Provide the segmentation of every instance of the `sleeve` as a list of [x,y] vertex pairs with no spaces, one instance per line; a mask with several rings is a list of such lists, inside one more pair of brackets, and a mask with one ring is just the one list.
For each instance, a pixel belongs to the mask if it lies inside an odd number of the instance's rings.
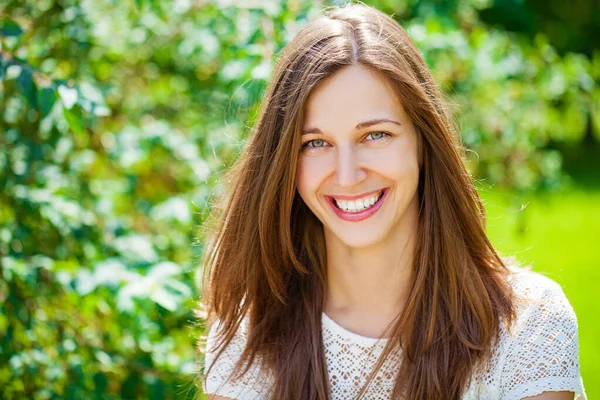
[[[240,400],[268,399],[267,391],[268,383],[266,377],[262,374],[258,364],[251,366],[247,373],[238,379],[233,379],[232,373],[245,347],[247,339],[247,320],[244,319],[238,331],[218,359],[215,359],[217,354],[215,347],[219,336],[220,328],[218,320],[213,324],[207,336],[204,368],[203,391],[206,394],[214,394]],[[214,365],[210,371],[209,368],[214,362]],[[209,376],[205,374],[209,371]]]
[[578,348],[578,326],[576,316],[561,287],[549,278],[539,274],[530,291],[536,294],[520,312],[507,347],[502,372],[500,390],[502,399],[514,400],[537,395],[545,391],[571,391],[575,393],[574,400],[585,400],[586,397],[580,371]]

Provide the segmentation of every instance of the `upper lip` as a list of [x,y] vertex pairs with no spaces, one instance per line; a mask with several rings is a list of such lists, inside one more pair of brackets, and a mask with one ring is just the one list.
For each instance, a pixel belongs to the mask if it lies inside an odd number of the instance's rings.
[[328,196],[338,200],[354,200],[362,198],[376,193],[386,189],[378,189],[371,191],[356,195],[328,195]]

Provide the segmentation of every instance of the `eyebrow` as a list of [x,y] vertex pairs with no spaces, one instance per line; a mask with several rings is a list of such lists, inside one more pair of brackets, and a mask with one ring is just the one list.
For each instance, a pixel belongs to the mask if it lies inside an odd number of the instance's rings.
[[[375,125],[382,123],[392,123],[397,125],[402,126],[402,124],[396,121],[386,118],[377,118],[379,119],[374,119],[361,122],[355,126],[355,130],[366,128],[370,126]],[[309,128],[304,130],[302,134],[322,134],[321,130],[317,128]]]

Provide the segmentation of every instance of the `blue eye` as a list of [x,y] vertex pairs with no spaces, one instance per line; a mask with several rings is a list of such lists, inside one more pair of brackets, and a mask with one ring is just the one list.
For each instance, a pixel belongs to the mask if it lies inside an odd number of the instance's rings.
[[390,135],[384,132],[372,132],[368,134],[366,138],[371,137],[371,140],[378,140],[384,138],[385,136],[389,136]]
[[303,147],[309,147],[316,148],[323,147],[325,143],[324,140],[320,139],[314,139],[303,144]]

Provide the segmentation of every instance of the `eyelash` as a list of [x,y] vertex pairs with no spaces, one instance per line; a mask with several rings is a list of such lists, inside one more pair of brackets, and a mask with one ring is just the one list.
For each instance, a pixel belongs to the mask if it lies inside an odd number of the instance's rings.
[[[309,144],[315,141],[321,141],[326,142],[322,139],[312,139],[302,144],[302,149],[309,148],[315,148],[315,149],[319,148],[323,148],[325,146],[319,146],[317,147],[313,146],[309,146]],[[392,136],[389,133],[381,131],[376,131],[368,133],[366,137],[376,133],[381,133],[385,135],[380,138],[376,139],[371,139],[371,141],[377,141]]]

